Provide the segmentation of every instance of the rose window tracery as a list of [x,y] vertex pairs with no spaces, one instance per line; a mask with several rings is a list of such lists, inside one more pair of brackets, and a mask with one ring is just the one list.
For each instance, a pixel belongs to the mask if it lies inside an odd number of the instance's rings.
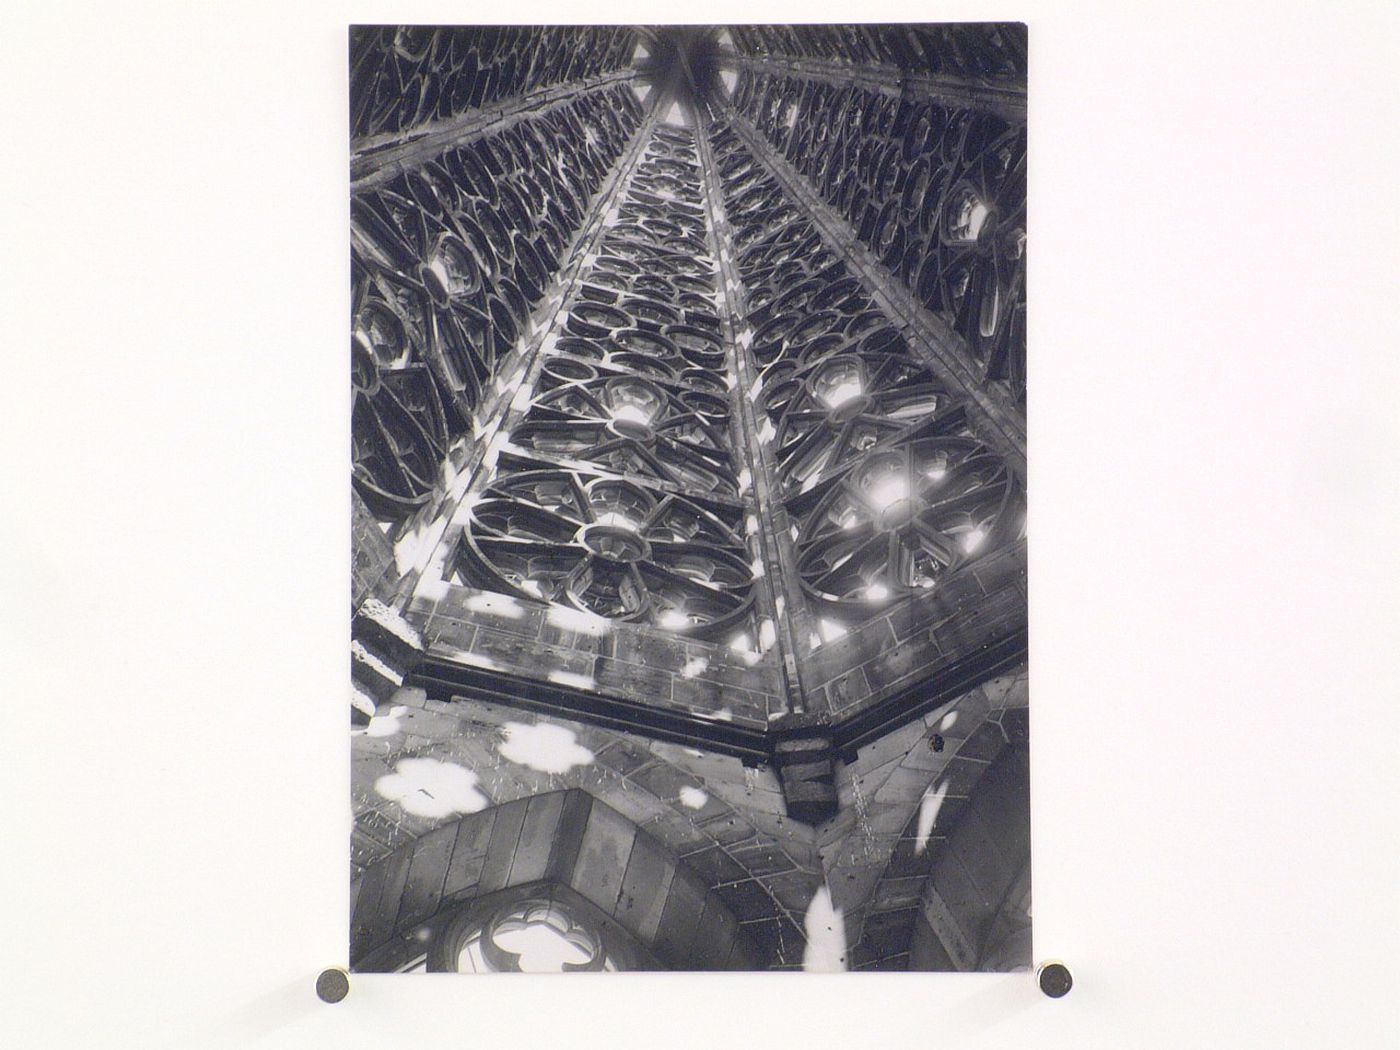
[[[596,189],[642,115],[633,93],[622,87],[579,98],[540,116],[456,147],[384,183],[355,194],[352,200],[352,374],[356,392],[352,416],[355,488],[380,520],[400,520],[426,505],[438,482],[438,467],[452,438],[469,432],[483,392],[503,358],[515,349],[569,238],[582,220],[584,204]],[[439,44],[430,44],[421,61],[432,61]],[[433,30],[432,40],[458,39]]]
[[434,120],[440,120],[547,86],[619,69],[629,61],[636,45],[633,31],[623,27],[486,27],[356,26],[351,31],[351,128],[356,137],[403,131]]
[[472,506],[464,532],[460,562],[466,583],[530,600],[560,604],[608,618],[642,623],[707,638],[726,637],[746,621],[752,602],[753,576],[737,513],[711,509],[679,496],[662,494],[624,480],[562,470],[532,470],[498,477]]
[[[513,445],[535,451],[584,461],[622,473],[645,476],[693,491],[736,494],[738,483],[730,467],[726,429],[729,405],[722,398],[697,391],[668,392],[657,384],[637,375],[599,374],[562,382],[535,399],[527,416],[509,434]],[[560,365],[556,364],[553,378],[559,378]]]
[[936,413],[947,395],[922,367],[894,350],[865,352],[839,352],[802,366],[800,360],[790,369],[771,368],[765,375],[764,407],[776,424],[775,450],[785,492],[797,490],[830,472],[848,465],[881,441],[908,428],[911,422]]
[[[803,596],[840,622],[859,622],[890,603],[937,587],[945,576],[1018,538],[1024,521],[1021,489],[1002,461],[972,437],[957,406],[806,221],[796,213],[771,176],[762,171],[732,131],[719,126],[713,140],[726,187],[728,209],[753,332],[749,350],[762,371],[762,407],[773,427],[771,448],[792,533]],[[970,195],[950,215],[947,237],[965,245],[983,235],[994,218]],[[892,182],[890,162],[872,160],[865,165],[872,177]],[[841,125],[833,121],[831,134],[842,135]]]
[[942,576],[1019,537],[1024,526],[1024,499],[1002,460],[969,436],[956,433],[919,437],[875,450],[816,497],[798,539],[798,567],[805,593],[821,604],[855,612],[937,586]]
[[[927,308],[943,315],[961,336],[989,379],[1007,381],[1018,399],[1024,395],[1026,133],[1024,124],[915,97],[894,100],[863,88],[746,70],[737,86],[733,101],[845,219],[890,272],[902,279]],[[1025,73],[1013,60],[1016,44],[1003,33],[979,33],[966,39],[1003,57],[995,66],[1011,78]],[[947,56],[958,38],[945,34],[923,40],[929,54]],[[753,39],[754,46],[786,48],[792,44],[778,38]]]

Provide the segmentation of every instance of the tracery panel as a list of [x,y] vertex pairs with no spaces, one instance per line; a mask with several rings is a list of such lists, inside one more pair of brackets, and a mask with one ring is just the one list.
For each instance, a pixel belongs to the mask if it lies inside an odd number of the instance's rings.
[[546,341],[532,388],[518,399],[492,474],[475,494],[464,527],[458,578],[467,585],[709,640],[755,639],[755,570],[731,428],[730,384],[724,378],[725,349],[716,302],[715,264],[707,248],[699,185],[699,158],[690,131],[658,124],[635,170],[630,186],[554,338]]
[[848,222],[885,267],[903,281],[921,304],[944,317],[961,336],[989,379],[1007,381],[1016,399],[1024,398],[1026,197],[1026,136],[1024,124],[923,98],[894,98],[854,85],[841,86],[806,79],[745,72],[739,79],[733,102]]
[[919,360],[810,226],[727,126],[716,122],[711,137],[721,171],[752,333],[749,351],[762,371],[757,401],[767,416],[783,503],[793,527],[798,573],[805,600],[831,624],[858,623],[905,596],[934,588],[945,575],[1018,538],[1024,521],[1022,491],[1001,459],[975,440],[960,406]]
[[888,64],[903,69],[968,78],[1004,78],[1025,80],[1027,65],[1026,28],[1022,25],[1001,23],[970,24],[870,25],[734,26],[730,31],[739,52],[751,55],[770,55],[837,60],[863,64]]
[[581,224],[588,203],[641,117],[633,93],[621,88],[569,104],[492,136],[446,150],[434,160],[352,200],[354,443],[356,489],[382,520],[402,519],[428,502],[449,440],[470,430],[473,414],[500,361],[517,345],[573,231]]
[[635,48],[634,31],[627,27],[593,26],[566,27],[487,26],[481,27],[361,26],[352,27],[350,63],[352,92],[351,130],[354,137],[407,131],[433,120],[444,119],[540,88],[619,69],[629,61]]

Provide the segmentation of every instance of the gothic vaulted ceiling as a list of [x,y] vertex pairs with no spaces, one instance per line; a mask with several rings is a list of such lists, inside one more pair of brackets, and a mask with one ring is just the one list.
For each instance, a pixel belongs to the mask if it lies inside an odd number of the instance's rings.
[[1009,969],[1029,964],[1025,498],[1025,27],[992,25],[647,27],[355,27],[351,33],[353,800],[351,962],[358,970]]

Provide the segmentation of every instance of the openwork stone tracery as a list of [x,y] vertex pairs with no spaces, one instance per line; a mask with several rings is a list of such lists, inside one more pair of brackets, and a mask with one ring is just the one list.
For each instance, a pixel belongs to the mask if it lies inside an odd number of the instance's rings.
[[[356,614],[354,660],[361,769],[388,753],[444,779],[462,813],[491,800],[490,834],[424,824],[423,807],[357,785],[357,952],[374,967],[473,970],[798,967],[804,955],[802,914],[823,884],[846,915],[855,965],[974,968],[985,953],[948,928],[912,936],[916,867],[894,839],[949,835],[982,767],[1025,740],[1007,727],[1010,687],[978,691],[1024,665],[1024,37],[1014,26],[671,29],[368,29],[353,36],[352,360],[357,580],[377,570],[386,582]],[[531,759],[502,746],[532,729],[549,744]],[[675,936],[683,929],[719,931],[703,949]],[[548,885],[565,867],[584,902]],[[950,801],[925,825],[926,790]]]

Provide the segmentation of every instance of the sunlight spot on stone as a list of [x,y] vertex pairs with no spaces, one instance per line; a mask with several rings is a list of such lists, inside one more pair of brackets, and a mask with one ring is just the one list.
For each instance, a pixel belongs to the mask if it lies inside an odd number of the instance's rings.
[[697,676],[704,672],[709,666],[709,661],[703,657],[694,657],[688,659],[682,669],[681,673],[683,678],[692,678]]
[[594,759],[594,753],[578,744],[575,733],[567,728],[547,723],[531,724],[508,722],[503,727],[506,739],[499,747],[500,754],[508,760],[541,772],[556,774],[568,773],[574,766],[590,765]]
[[447,526],[449,520],[444,516],[408,532],[395,543],[394,552],[396,567],[401,575],[413,570],[421,570],[425,566]]
[[842,911],[833,907],[829,889],[823,885],[817,891],[807,909],[804,919],[804,928],[807,942],[804,949],[803,970],[809,972],[843,972],[847,970],[845,930]]
[[480,811],[489,805],[489,800],[477,787],[478,778],[475,773],[458,765],[432,759],[415,758],[398,761],[393,773],[379,777],[375,783],[375,791],[383,797],[398,803],[407,813],[432,818],[444,817],[455,813],[471,813]]
[[499,669],[500,665],[492,658],[488,656],[462,651],[456,651],[453,658],[459,662],[488,669]]
[[551,606],[546,614],[548,622],[554,626],[592,636],[600,636],[606,633],[610,628],[608,621],[593,614],[561,606]]
[[695,787],[687,785],[680,788],[679,801],[688,808],[696,810],[702,809],[710,798],[705,792]]
[[926,791],[920,803],[914,849],[916,855],[922,854],[926,848],[948,789],[948,782],[944,781],[936,790]]
[[958,711],[951,711],[944,715],[939,724],[939,730],[945,732],[953,727],[956,723],[958,719]]
[[470,610],[478,612],[493,613],[500,616],[518,619],[523,615],[523,609],[515,599],[509,596],[493,594],[488,592],[482,592],[468,597],[463,604]]
[[596,679],[591,675],[555,670],[550,670],[546,676],[548,680],[564,685],[585,690],[593,690],[597,687]]
[[408,709],[401,706],[395,706],[385,714],[378,714],[372,718],[365,732],[369,737],[382,737],[394,735],[402,731],[400,716],[406,713]]
[[759,643],[761,650],[766,651],[774,645],[776,641],[776,627],[774,623],[771,619],[765,619],[760,626]]

